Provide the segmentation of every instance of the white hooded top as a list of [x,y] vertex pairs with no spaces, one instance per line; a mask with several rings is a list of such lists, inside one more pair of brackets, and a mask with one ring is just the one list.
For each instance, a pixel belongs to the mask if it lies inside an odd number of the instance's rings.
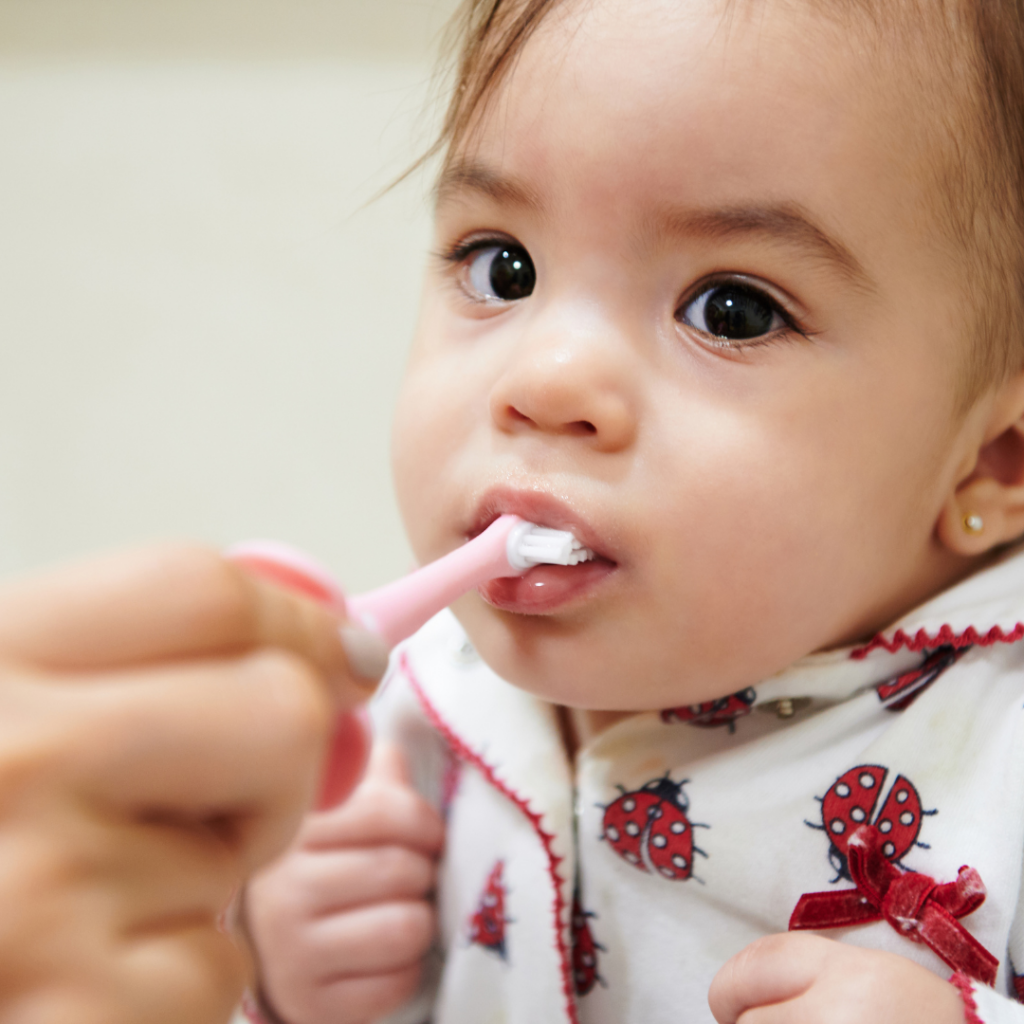
[[[441,614],[396,653],[391,677],[375,708],[376,726],[410,752],[416,785],[445,811],[449,831],[438,893],[442,929],[437,970],[429,992],[390,1020],[446,1024],[712,1024],[706,991],[723,962],[759,936],[784,931],[802,894],[853,889],[847,844],[859,825],[872,826],[888,863],[950,883],[964,864],[976,870],[988,892],[984,903],[958,921],[999,963],[995,986],[964,985],[968,1019],[994,1024],[1024,1024],[1024,916],[1021,903],[1024,833],[1024,555],[1018,553],[936,597],[864,647],[813,655],[737,696],[695,707],[639,714],[604,731],[568,761],[554,707],[505,683],[478,658],[452,614]],[[935,952],[883,920],[822,931],[843,942],[900,954],[948,978],[953,971]]]

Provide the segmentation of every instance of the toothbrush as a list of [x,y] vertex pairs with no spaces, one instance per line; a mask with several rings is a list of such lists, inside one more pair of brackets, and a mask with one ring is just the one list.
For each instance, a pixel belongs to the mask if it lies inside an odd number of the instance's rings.
[[[437,560],[392,583],[356,597],[346,598],[340,587],[322,567],[294,548],[273,541],[256,541],[236,545],[226,553],[229,558],[252,567],[257,573],[316,599],[344,617],[379,635],[390,649],[409,636],[459,596],[492,579],[517,576],[540,564],[575,565],[595,557],[571,532],[544,528],[508,514],[499,518],[477,537]],[[323,773],[316,807],[323,812],[346,798],[362,776],[370,751],[372,728],[366,712],[349,712],[338,717]]]
[[363,627],[379,635],[390,649],[414,633],[428,620],[463,594],[492,579],[519,576],[540,564],[577,565],[595,557],[571,532],[542,527],[512,515],[503,515],[471,541],[401,579],[364,594],[347,599],[328,573],[299,551],[275,542],[257,541],[237,545],[228,551],[228,557],[251,566],[284,584],[320,600]]

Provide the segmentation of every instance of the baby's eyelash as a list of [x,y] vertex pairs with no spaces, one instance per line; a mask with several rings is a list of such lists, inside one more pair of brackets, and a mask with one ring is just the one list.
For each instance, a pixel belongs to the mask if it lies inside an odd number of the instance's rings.
[[[811,339],[815,335],[788,306],[773,293],[773,289],[758,279],[742,273],[721,272],[704,278],[688,289],[677,307],[676,319],[699,333],[705,345],[722,350],[737,351],[766,346],[796,337]],[[689,321],[686,315],[702,298],[721,288],[727,289],[731,286],[743,292],[759,296],[782,324],[764,333],[740,338],[725,337],[712,333]]]
[[434,257],[449,265],[457,265],[465,261],[470,255],[480,250],[498,246],[509,245],[512,241],[509,236],[494,234],[489,235],[477,236],[458,241],[447,249],[438,250],[433,253]]

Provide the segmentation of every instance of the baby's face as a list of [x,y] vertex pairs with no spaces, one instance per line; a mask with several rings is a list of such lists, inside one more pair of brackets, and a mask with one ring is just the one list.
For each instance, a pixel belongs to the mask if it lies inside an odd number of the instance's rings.
[[435,260],[428,274],[419,329],[397,419],[395,458],[399,495],[412,543],[422,561],[444,554],[506,511],[577,533],[601,558],[589,566],[541,570],[464,597],[454,608],[483,657],[506,678],[552,700],[580,707],[639,710],[696,702],[748,686],[811,651],[864,638],[965,570],[934,538],[934,523],[968,456],[955,396],[966,348],[962,280],[935,224],[918,113],[890,58],[788,5],[759,5],[756,19],[726,18],[706,0],[606,0],[559,9],[530,42],[476,136],[452,164],[441,186]]

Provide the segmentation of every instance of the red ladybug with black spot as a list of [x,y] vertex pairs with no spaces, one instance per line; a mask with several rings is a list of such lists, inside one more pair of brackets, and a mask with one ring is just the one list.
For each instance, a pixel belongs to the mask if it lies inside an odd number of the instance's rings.
[[578,892],[574,897],[571,920],[572,932],[572,959],[574,984],[577,995],[582,996],[587,995],[599,982],[603,987],[606,983],[598,971],[598,953],[606,951],[604,947],[595,941],[588,920],[597,916],[592,912],[584,911]]
[[645,783],[639,790],[628,791],[620,786],[621,795],[604,809],[602,837],[618,855],[638,869],[671,880],[685,881],[692,876],[694,855],[708,856],[694,844],[693,828],[709,826],[691,823],[688,816],[689,802],[684,790],[687,780],[675,782],[667,775]]
[[504,861],[498,860],[494,866],[489,876],[477,909],[470,919],[469,930],[469,939],[472,944],[477,944],[506,960],[506,936],[505,931],[508,920],[505,914],[505,901],[506,891],[503,882]]
[[879,684],[876,689],[880,701],[884,703],[888,711],[897,712],[905,710],[950,667],[971,650],[970,646],[959,648],[945,646],[937,649],[926,657],[923,663],[917,668],[901,674],[894,679]]
[[1020,1003],[1024,1003],[1024,974],[1018,974],[1015,969],[1012,959],[1009,959],[1009,969],[1007,973],[1007,986],[1010,997]]
[[824,831],[830,839],[829,861],[837,872],[836,881],[842,879],[852,880],[848,869],[847,852],[850,838],[860,825],[873,824],[883,836],[882,854],[898,866],[902,857],[915,845],[927,849],[927,845],[917,841],[923,817],[937,812],[923,810],[918,791],[905,776],[899,774],[883,801],[882,796],[889,770],[883,766],[867,764],[851,768],[838,778],[822,799],[822,825],[807,824]]
[[750,713],[756,700],[756,691],[752,688],[748,688],[726,697],[689,706],[684,706],[663,710],[659,715],[664,723],[682,722],[701,728],[727,727],[730,732],[734,732],[736,720]]

